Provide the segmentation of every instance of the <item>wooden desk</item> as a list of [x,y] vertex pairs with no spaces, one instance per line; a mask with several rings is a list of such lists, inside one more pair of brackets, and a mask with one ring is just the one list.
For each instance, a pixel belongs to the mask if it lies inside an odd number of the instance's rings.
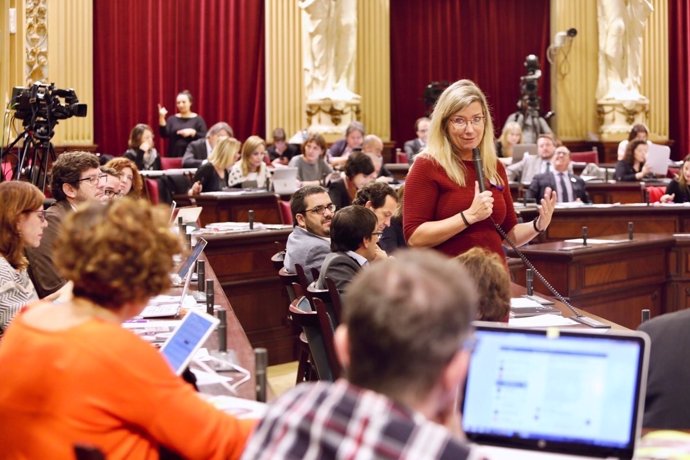
[[[628,228],[628,222],[633,222],[634,234],[643,233],[662,233],[666,234],[683,233],[690,233],[690,207],[682,205],[647,206],[643,205],[620,205],[608,207],[601,207],[585,206],[574,208],[557,208],[554,213],[553,219],[545,234],[541,237],[541,241],[554,241],[580,237],[582,233],[582,227],[587,225],[589,237],[595,237],[618,234],[627,234]],[[537,217],[539,211],[534,207],[517,210],[517,214],[526,222],[530,221]]]
[[202,226],[217,222],[248,222],[248,210],[254,210],[254,221],[269,224],[282,224],[282,219],[277,195],[269,192],[243,192],[239,190],[235,192],[220,192],[204,193],[191,197],[184,195],[176,195],[175,199],[179,206],[192,205],[202,206],[203,208],[199,219]]
[[410,165],[406,163],[386,163],[385,166],[392,174],[395,179],[399,181],[404,181],[409,170]]
[[[586,189],[593,203],[598,204],[608,204],[621,203],[625,204],[640,203],[644,203],[644,187],[642,183],[634,182],[617,182],[613,181],[603,182],[605,181],[597,182],[586,182]],[[511,192],[514,202],[520,202],[524,194],[524,190],[529,187],[514,182],[510,182]]]
[[[634,329],[640,324],[641,309],[649,308],[653,317],[666,312],[665,297],[667,278],[668,254],[675,244],[674,236],[667,235],[644,234],[637,233],[632,241],[584,247],[559,241],[532,245],[523,248],[523,252],[527,258],[545,277],[553,287],[577,307],[588,313],[597,315],[628,328]],[[550,296],[550,291],[535,277],[534,290]],[[525,284],[525,275],[523,269],[511,275],[520,284]],[[609,236],[610,239],[627,240],[627,234]]]
[[208,242],[205,251],[206,257],[214,268],[221,287],[232,303],[233,310],[253,347],[264,347],[268,349],[269,362],[271,365],[294,360],[295,332],[287,320],[288,299],[287,294],[270,260],[272,255],[284,248],[292,227],[281,230],[262,230],[238,234],[216,234],[202,235]]

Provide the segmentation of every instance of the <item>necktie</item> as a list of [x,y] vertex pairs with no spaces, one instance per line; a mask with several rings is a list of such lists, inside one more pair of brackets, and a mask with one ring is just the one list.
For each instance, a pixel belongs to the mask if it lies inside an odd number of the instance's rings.
[[563,173],[558,173],[559,177],[561,189],[561,202],[568,202],[569,200],[568,191],[565,179]]
[[550,162],[545,162],[545,172],[548,173],[550,172]]

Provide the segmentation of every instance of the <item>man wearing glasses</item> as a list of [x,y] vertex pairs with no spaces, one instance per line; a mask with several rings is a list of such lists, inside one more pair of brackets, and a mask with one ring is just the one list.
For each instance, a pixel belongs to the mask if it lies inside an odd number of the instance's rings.
[[537,141],[537,146],[538,156],[527,155],[520,161],[507,167],[506,171],[510,180],[518,181],[526,186],[530,185],[535,175],[550,172],[551,160],[559,143],[552,134],[541,134]]
[[330,238],[331,222],[333,218],[335,207],[326,189],[319,186],[304,186],[294,193],[291,199],[291,209],[294,226],[293,231],[288,238],[284,263],[285,269],[295,274],[295,265],[298,264],[302,266],[309,281],[313,281],[311,268],[320,269],[324,259],[330,252]]
[[101,167],[100,170],[102,172],[103,194],[99,199],[103,204],[116,198],[121,196],[120,192],[121,188],[121,181],[120,174],[115,169],[111,168]]
[[26,253],[30,264],[29,273],[39,296],[42,298],[58,290],[65,284],[65,280],[57,273],[53,264],[52,253],[53,242],[57,235],[61,223],[65,216],[74,210],[78,204],[91,200],[99,200],[104,194],[105,174],[100,171],[97,156],[87,152],[68,152],[60,155],[53,164],[51,175],[51,192],[56,201],[44,214],[48,224],[44,230],[40,246],[36,248],[27,248]]
[[546,188],[549,187],[557,192],[558,203],[563,203],[576,201],[586,203],[591,202],[585,188],[585,184],[584,180],[568,171],[571,162],[570,157],[570,151],[564,146],[559,146],[551,159],[551,165],[550,172],[535,175],[526,193],[528,198],[535,198],[538,203],[544,196]]

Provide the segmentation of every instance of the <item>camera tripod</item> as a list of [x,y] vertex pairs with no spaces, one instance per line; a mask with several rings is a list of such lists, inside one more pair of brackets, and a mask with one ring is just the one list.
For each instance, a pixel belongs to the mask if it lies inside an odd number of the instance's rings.
[[[11,163],[6,159],[13,154],[13,150],[20,141],[23,141],[22,147],[18,148],[16,162],[14,169],[14,174],[6,174],[12,170],[2,169],[0,176],[0,182],[8,180],[10,176],[16,180],[21,180],[26,179],[44,192],[46,186],[48,165],[56,159],[56,155],[53,144],[50,142],[50,138],[37,134],[36,130],[28,126],[4,149],[0,153],[0,163]],[[46,132],[53,133],[52,128]]]

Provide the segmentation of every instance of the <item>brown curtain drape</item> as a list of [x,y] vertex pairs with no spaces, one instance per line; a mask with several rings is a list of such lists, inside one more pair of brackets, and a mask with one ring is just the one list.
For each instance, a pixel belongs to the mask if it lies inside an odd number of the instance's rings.
[[473,79],[487,95],[497,129],[501,129],[508,115],[515,111],[520,94],[519,77],[525,74],[524,61],[528,54],[538,55],[543,75],[539,83],[542,113],[550,110],[549,67],[545,55],[549,42],[549,0],[436,0],[432,1],[396,0],[390,3],[391,53],[391,123],[392,137],[400,148],[404,141],[415,137],[414,121],[425,113],[423,97],[425,87],[432,81],[453,81],[463,78]]
[[690,60],[688,52],[690,45],[690,6],[686,0],[669,0],[669,95],[669,137],[675,141],[672,149],[675,159],[683,159],[690,151],[690,143],[688,138],[690,134],[690,92],[688,88],[688,81],[690,81]]
[[[242,140],[252,134],[260,134],[265,131],[264,36],[264,2],[245,0],[99,0],[94,3],[94,98],[95,140],[101,153],[120,155],[125,151],[130,130],[137,123],[146,123],[152,126],[156,135],[158,122],[157,103],[163,104],[172,116],[175,112],[175,97],[180,90],[188,89],[194,97],[192,109],[203,117],[209,127],[217,121],[227,121],[233,127],[236,137]],[[156,143],[159,152],[165,152],[164,141],[157,136]]]

